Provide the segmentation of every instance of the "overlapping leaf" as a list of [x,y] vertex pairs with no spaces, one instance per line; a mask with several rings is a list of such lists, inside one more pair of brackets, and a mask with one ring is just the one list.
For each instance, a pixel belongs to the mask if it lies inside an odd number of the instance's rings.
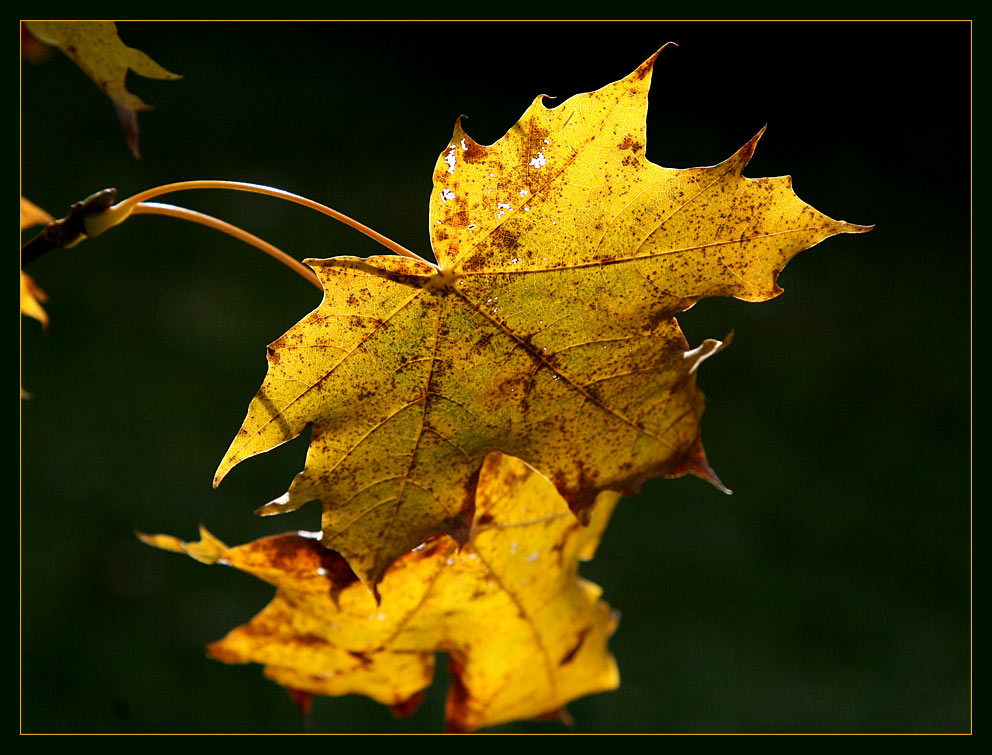
[[549,110],[539,96],[507,135],[491,146],[477,145],[458,123],[436,166],[429,211],[432,243],[439,267],[400,257],[309,259],[325,286],[322,305],[268,348],[268,373],[215,477],[215,485],[239,462],[313,429],[306,465],[286,494],[260,511],[275,514],[317,499],[323,504],[323,544],[340,552],[363,581],[374,587],[391,561],[438,532],[465,542],[472,521],[477,477],[485,457],[494,449],[522,458],[552,481],[582,521],[599,491],[636,489],[648,477],[694,472],[715,481],[698,440],[704,400],[695,383],[695,368],[722,345],[713,339],[690,349],[674,317],[701,298],[720,295],[758,302],[781,293],[775,279],[790,257],[832,235],[868,229],[830,219],[797,198],[788,177],[751,180],[741,176],[760,135],[719,166],[686,170],[665,169],[647,161],[645,126],[649,85],[656,55],[630,75],[595,92],[578,95]]
[[115,23],[110,21],[30,21],[25,23],[32,34],[42,42],[58,47],[90,77],[113,102],[132,153],[138,157],[138,135],[137,112],[151,108],[126,88],[126,77],[129,70],[147,78],[160,79],[177,79],[182,77],[167,70],[142,51],[127,46],[119,39]]
[[469,730],[554,712],[581,695],[615,688],[619,681],[615,662],[605,647],[616,623],[597,586],[577,577],[578,560],[591,558],[617,498],[608,492],[598,498],[589,528],[579,525],[551,484],[518,460],[493,453],[480,474],[476,515],[468,542],[460,551],[449,538],[436,538],[396,561],[382,579],[383,600],[379,606],[338,555],[321,546],[319,534],[289,533],[230,549],[203,529],[199,543],[184,543],[168,536],[145,536],[151,545],[182,551],[206,563],[225,563],[274,584],[279,590],[271,603],[251,621],[208,648],[213,657],[232,663],[263,663],[268,676],[291,690],[322,695],[362,694],[404,710],[431,681],[435,651],[450,653],[453,682],[447,705],[448,727],[455,730]]

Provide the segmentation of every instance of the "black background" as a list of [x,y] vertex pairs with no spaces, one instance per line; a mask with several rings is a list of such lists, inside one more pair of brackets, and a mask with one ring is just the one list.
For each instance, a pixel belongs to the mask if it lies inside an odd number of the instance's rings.
[[[565,98],[623,77],[668,40],[655,74],[648,121],[648,157],[669,168],[708,165],[724,160],[765,124],[769,127],[745,175],[792,175],[798,195],[832,217],[877,226],[869,235],[835,237],[794,260],[779,279],[787,293],[768,303],[706,300],[679,318],[691,344],[735,330],[733,346],[705,364],[698,379],[709,400],[702,433],[711,462],[735,494],[727,498],[695,478],[653,481],[619,508],[596,559],[582,568],[624,617],[611,645],[621,667],[621,689],[570,704],[576,732],[949,732],[970,728],[970,25],[966,23],[684,23],[680,22],[356,23],[134,23],[120,24],[121,38],[186,78],[171,83],[129,77],[129,87],[157,109],[140,115],[142,161],[131,158],[108,100],[57,50],[45,64],[22,63],[21,193],[56,215],[97,189],[116,185],[122,197],[173,180],[220,178],[270,184],[326,203],[429,256],[427,205],[432,169],[459,113],[475,140],[490,144],[511,126],[538,92]],[[134,529],[193,538],[201,521],[228,544],[294,528],[319,529],[317,507],[263,521],[250,512],[285,489],[306,455],[303,438],[240,466],[214,491],[209,481],[265,372],[264,347],[318,304],[318,291],[255,250],[216,232],[165,218],[140,217],[69,251],[53,252],[29,268],[50,297],[48,334],[30,319],[22,323],[22,384],[35,396],[21,408],[21,725],[23,731],[288,732],[304,730],[297,709],[255,666],[228,666],[205,658],[201,649],[266,604],[272,588],[243,574],[149,548],[135,540]],[[365,237],[303,208],[265,197],[200,191],[163,199],[217,215],[261,236],[299,258],[380,253]],[[316,700],[313,732],[440,732],[446,681],[441,673],[420,711],[404,722],[362,697]],[[568,732],[560,722],[524,722],[496,731]]]

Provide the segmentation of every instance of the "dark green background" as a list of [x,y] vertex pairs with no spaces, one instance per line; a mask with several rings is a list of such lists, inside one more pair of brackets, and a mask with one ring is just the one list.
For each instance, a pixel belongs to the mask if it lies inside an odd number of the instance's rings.
[[[508,130],[538,92],[563,98],[620,79],[670,39],[656,71],[648,122],[648,156],[666,167],[719,163],[768,123],[747,176],[793,175],[798,195],[832,217],[878,226],[869,235],[836,237],[793,261],[780,280],[787,293],[765,304],[704,300],[680,319],[691,343],[735,331],[734,345],[703,366],[698,380],[709,400],[702,433],[713,466],[736,494],[727,498],[696,478],[653,481],[619,508],[596,560],[582,567],[624,616],[612,643],[623,676],[621,689],[572,703],[576,732],[946,732],[970,729],[969,590],[970,554],[970,26],[965,23],[429,23],[121,24],[122,38],[186,78],[172,83],[129,77],[130,87],[157,108],[140,116],[142,161],[130,157],[108,100],[61,54],[22,68],[22,193],[55,214],[97,189],[115,185],[123,196],[173,180],[220,178],[271,184],[327,203],[427,255],[427,203],[434,163],[461,112],[474,139],[489,144]],[[48,334],[30,319],[22,323],[22,382],[35,396],[21,408],[21,727],[26,732],[302,732],[300,716],[283,691],[253,666],[232,667],[204,658],[203,647],[262,608],[272,588],[240,573],[148,548],[135,540],[134,529],[193,537],[200,521],[230,544],[293,528],[318,529],[317,508],[263,521],[252,510],[285,490],[305,457],[305,438],[239,466],[216,492],[210,480],[265,372],[264,347],[315,306],[320,293],[262,254],[214,231],[164,218],[141,217],[73,250],[51,253],[29,269],[50,296]],[[199,192],[164,198],[235,222],[299,257],[378,254],[380,249],[353,231],[288,202],[228,192]],[[419,712],[404,722],[363,697],[316,700],[314,732],[441,731],[445,679],[440,678]],[[561,723],[502,726],[499,731],[567,732]]]

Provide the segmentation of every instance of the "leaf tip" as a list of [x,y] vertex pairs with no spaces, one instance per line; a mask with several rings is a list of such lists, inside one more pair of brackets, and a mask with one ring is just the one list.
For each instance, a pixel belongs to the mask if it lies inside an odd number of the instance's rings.
[[224,468],[223,462],[220,467],[216,471],[212,481],[212,488],[214,489],[218,488],[218,487],[226,475],[228,470]]
[[241,429],[235,439],[217,467],[212,483],[212,487],[216,489],[234,467],[243,459],[238,456],[238,451],[235,450],[235,445],[242,437],[246,433]]
[[20,312],[37,320],[42,324],[44,330],[47,331],[49,323],[49,318],[41,303],[49,300],[46,294],[37,284],[32,277],[21,270],[20,275]]
[[643,63],[631,74],[631,78],[639,80],[649,79],[656,61],[664,50],[670,47],[679,47],[674,41],[669,41],[663,45]]
[[696,371],[699,365],[704,361],[715,354],[724,349],[732,342],[733,336],[733,331],[722,341],[715,339],[706,339],[697,347],[688,351],[683,354],[683,359],[690,360],[688,367],[688,371],[690,374]]
[[140,152],[138,146],[138,139],[139,133],[137,117],[137,111],[133,108],[115,101],[114,104],[117,116],[125,135],[128,146],[135,159],[140,159]]
[[722,482],[712,468],[708,460],[699,436],[697,436],[695,443],[685,456],[682,462],[671,476],[679,476],[689,473],[709,483],[726,495],[732,495],[733,491]]
[[571,729],[575,727],[576,723],[574,719],[564,706],[560,707],[536,716],[534,720],[543,721],[556,721]]
[[689,467],[688,471],[697,477],[712,484],[715,488],[726,495],[732,495],[733,491],[724,485],[712,468],[706,461],[704,456],[703,462]]
[[464,159],[469,162],[476,162],[482,158],[486,148],[478,143],[465,131],[462,121],[469,117],[462,113],[456,121],[450,143],[444,150],[442,154],[446,160],[459,160]]
[[138,539],[147,544],[151,544],[149,541],[152,536],[149,535],[138,530],[134,530],[134,534]]
[[742,171],[745,166],[749,163],[755,151],[757,144],[768,128],[766,123],[745,145],[741,147],[731,159],[739,164],[738,170]]
[[307,498],[293,495],[291,490],[272,500],[255,510],[253,513],[259,516],[269,516],[276,515],[293,511],[299,508],[308,500]]
[[135,530],[135,536],[144,544],[164,550],[181,553],[185,552],[182,541],[172,536],[159,534],[152,535]]
[[160,534],[150,535],[135,530],[135,534],[141,541],[150,546],[178,553],[183,553],[205,564],[214,564],[221,560],[227,550],[227,545],[214,536],[201,524],[199,528],[200,540],[196,542],[187,542],[173,536]]
[[226,638],[207,645],[205,649],[207,657],[224,663],[233,664],[243,663],[245,660],[242,655],[230,648],[225,643]]
[[425,696],[425,690],[421,690],[408,698],[400,702],[390,706],[390,710],[396,718],[401,719],[411,716],[419,707]]
[[867,225],[863,225],[848,223],[845,222],[842,232],[847,233],[853,233],[858,234],[870,232],[876,227],[875,224]]
[[313,696],[311,692],[290,687],[284,687],[287,693],[300,712],[304,722],[304,727],[309,728],[311,724],[311,715]]
[[653,64],[661,54],[665,50],[670,47],[678,47],[678,44],[674,41],[670,40],[661,46],[646,62]]

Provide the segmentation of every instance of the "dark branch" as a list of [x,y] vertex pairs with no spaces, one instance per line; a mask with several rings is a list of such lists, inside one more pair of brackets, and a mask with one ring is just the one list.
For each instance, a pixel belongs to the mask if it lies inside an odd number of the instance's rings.
[[70,247],[87,237],[85,226],[86,218],[103,212],[113,205],[117,189],[109,188],[95,193],[83,200],[71,205],[69,214],[65,217],[51,222],[36,236],[21,246],[21,266],[25,267],[32,262],[53,249]]

